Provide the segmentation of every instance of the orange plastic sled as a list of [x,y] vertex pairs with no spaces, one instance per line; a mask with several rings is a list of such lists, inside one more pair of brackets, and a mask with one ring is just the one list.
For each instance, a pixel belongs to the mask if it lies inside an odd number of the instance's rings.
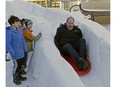
[[85,70],[80,70],[77,66],[77,65],[73,59],[71,57],[64,54],[60,55],[69,63],[71,64],[71,65],[79,76],[82,76],[88,73],[91,69],[91,64],[89,60],[88,59],[87,57],[85,60],[89,65],[89,67]]

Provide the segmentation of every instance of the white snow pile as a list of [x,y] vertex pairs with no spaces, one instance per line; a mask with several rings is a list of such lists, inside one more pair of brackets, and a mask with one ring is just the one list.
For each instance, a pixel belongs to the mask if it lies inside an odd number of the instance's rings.
[[[27,75],[28,79],[21,83],[23,84],[18,87],[110,87],[110,33],[103,27],[97,23],[94,22],[85,18],[86,17],[79,12],[73,13],[72,13],[62,10],[56,9],[44,8],[36,4],[31,3],[22,1],[15,0],[15,1],[10,2],[6,2],[6,23],[10,15],[14,15],[19,17],[20,18],[25,18],[29,19],[33,21],[33,34],[36,35],[40,32],[42,33],[42,37],[35,45],[34,53],[29,53],[28,58],[28,73]],[[75,19],[75,25],[78,25],[82,30],[85,40],[86,38],[87,44],[87,48],[89,59],[92,65],[92,69],[91,70],[87,75],[79,77],[71,66],[71,65],[66,62],[61,56],[59,52],[54,43],[54,36],[56,32],[56,30],[60,23],[64,23],[67,17],[68,17],[72,15]],[[13,62],[11,61],[6,63],[6,87],[16,87],[12,80],[12,72]]]

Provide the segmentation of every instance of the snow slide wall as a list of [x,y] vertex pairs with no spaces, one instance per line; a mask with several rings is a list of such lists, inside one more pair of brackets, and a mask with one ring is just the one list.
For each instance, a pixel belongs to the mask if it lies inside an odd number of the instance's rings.
[[[54,9],[47,9],[35,4],[25,2],[16,0],[18,1],[8,2],[6,4],[6,22],[10,15],[15,15],[19,17],[20,18],[27,18],[32,20],[34,24],[33,25],[33,34],[37,35],[40,32],[42,32],[42,38],[37,42],[36,43],[34,53],[32,59],[30,59],[31,55],[32,54],[29,54],[29,58],[31,61],[29,66],[28,79],[21,87],[27,86],[32,87],[109,87],[109,81],[110,75],[109,77],[110,66],[110,62],[109,64],[110,58],[110,53],[109,32],[105,30],[102,26],[90,20],[85,19],[83,15],[79,12],[75,13],[70,13],[66,11],[62,10]],[[84,76],[79,78],[79,77],[75,72],[71,66],[62,58],[61,58],[60,54],[58,50],[55,46],[54,43],[54,39],[53,39],[56,32],[56,30],[60,23],[64,23],[67,17],[68,17],[72,15],[75,19],[75,24],[79,26],[81,28],[85,38],[87,42],[87,49],[89,58],[92,64],[92,70],[88,74]],[[7,87],[15,87],[14,85],[8,82],[7,83]],[[11,74],[10,76],[7,76],[7,78],[10,78]]]

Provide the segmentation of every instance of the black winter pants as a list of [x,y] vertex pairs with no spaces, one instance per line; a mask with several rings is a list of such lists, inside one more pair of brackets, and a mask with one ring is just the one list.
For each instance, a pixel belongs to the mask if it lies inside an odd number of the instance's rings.
[[24,65],[26,68],[27,64],[27,52],[25,52],[24,55]]
[[69,55],[73,58],[74,61],[76,61],[76,64],[79,60],[79,58],[86,58],[87,56],[86,47],[86,43],[85,39],[82,38],[75,43],[73,45],[69,43],[65,44],[62,48],[63,52]]
[[21,74],[20,73],[22,69],[23,64],[24,66],[24,58],[21,58],[13,61],[14,65],[13,70],[13,75],[17,74]]

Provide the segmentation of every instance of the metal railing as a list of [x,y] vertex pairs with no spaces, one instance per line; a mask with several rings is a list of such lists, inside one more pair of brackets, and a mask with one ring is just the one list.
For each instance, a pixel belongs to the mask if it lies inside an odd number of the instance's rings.
[[83,13],[81,14],[87,15],[91,15],[91,18],[90,19],[94,21],[94,17],[99,16],[110,16],[110,10],[101,10],[97,9],[99,10],[93,9],[83,9],[81,5],[82,4],[78,5],[73,5],[70,9],[70,13],[72,9],[72,8],[78,6],[80,11]]

